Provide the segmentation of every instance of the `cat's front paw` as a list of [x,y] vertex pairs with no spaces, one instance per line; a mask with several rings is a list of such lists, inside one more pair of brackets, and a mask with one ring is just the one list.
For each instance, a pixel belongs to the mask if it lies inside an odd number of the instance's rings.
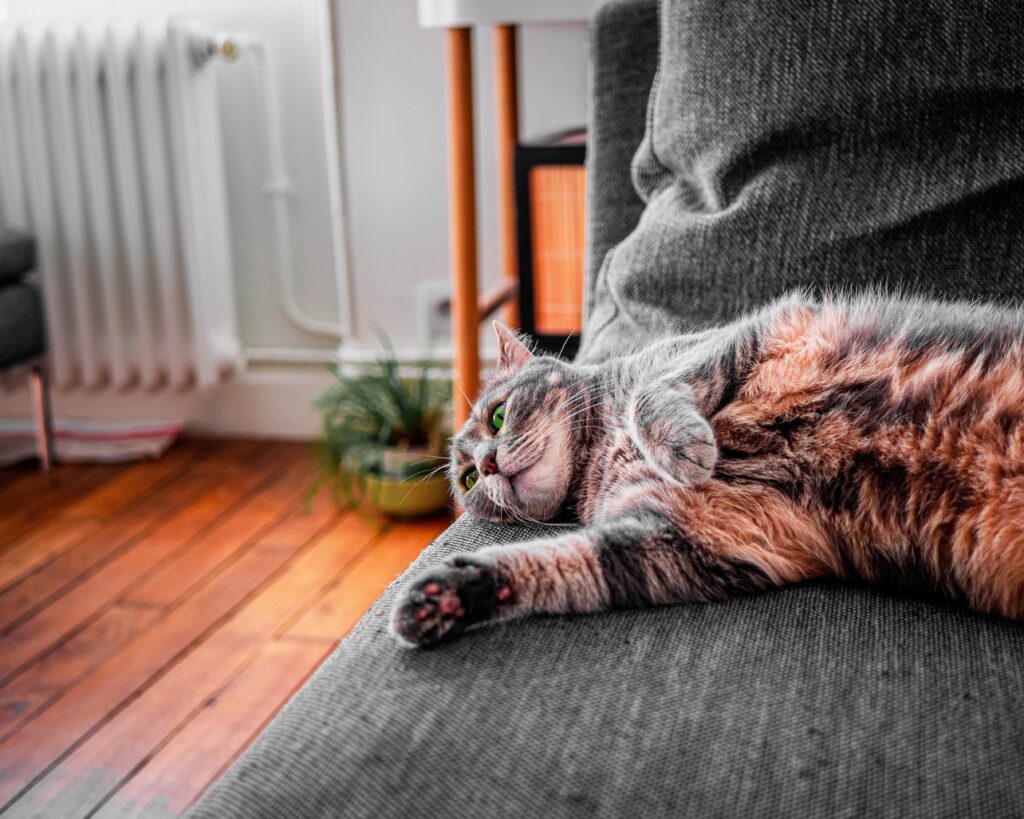
[[440,565],[426,570],[415,578],[404,591],[392,614],[392,631],[398,640],[407,646],[418,647],[434,644],[457,636],[470,626],[498,616],[500,608],[510,603],[513,596],[512,588],[500,578],[492,562],[469,555],[454,555]]

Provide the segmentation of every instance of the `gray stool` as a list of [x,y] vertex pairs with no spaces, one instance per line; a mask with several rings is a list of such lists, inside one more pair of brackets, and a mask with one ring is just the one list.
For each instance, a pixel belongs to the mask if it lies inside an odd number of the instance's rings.
[[24,278],[35,266],[35,242],[31,237],[16,231],[0,228],[0,373],[8,373],[24,367],[28,368],[40,462],[44,471],[48,471],[52,464],[52,434],[48,386],[44,360],[46,349],[46,336],[42,304],[38,289]]

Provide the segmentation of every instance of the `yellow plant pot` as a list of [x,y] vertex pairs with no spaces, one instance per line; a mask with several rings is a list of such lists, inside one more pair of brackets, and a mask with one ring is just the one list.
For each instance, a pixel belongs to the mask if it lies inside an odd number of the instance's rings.
[[395,517],[408,518],[426,515],[437,512],[445,507],[449,500],[449,484],[446,476],[441,474],[422,479],[413,477],[404,479],[370,474],[365,477],[366,490],[372,503],[384,514]]

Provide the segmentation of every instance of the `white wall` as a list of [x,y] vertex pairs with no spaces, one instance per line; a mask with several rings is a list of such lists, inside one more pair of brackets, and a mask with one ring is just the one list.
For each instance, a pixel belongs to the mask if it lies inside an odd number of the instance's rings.
[[[146,13],[187,13],[219,27],[252,29],[273,40],[282,85],[288,159],[298,194],[295,199],[300,299],[310,312],[328,320],[338,316],[329,243],[331,229],[323,122],[317,119],[322,65],[317,20],[326,18],[327,2],[333,2],[340,92],[342,188],[347,210],[353,335],[343,343],[357,355],[376,345],[370,327],[380,326],[400,348],[419,348],[424,344],[417,313],[417,284],[423,280],[447,281],[448,261],[443,33],[418,28],[412,0],[146,0]],[[176,418],[213,433],[301,437],[316,433],[316,420],[307,405],[328,380],[319,367],[257,365],[211,396],[133,396],[131,402],[111,395],[57,394],[57,415],[100,418]],[[241,332],[246,346],[331,352],[335,346],[329,339],[309,335],[288,323],[277,297],[266,240],[257,150],[251,122],[253,86],[240,63],[224,72],[225,125]],[[584,26],[563,25],[523,30],[520,37],[521,123],[527,137],[585,122],[586,59]],[[490,31],[475,34],[479,243],[481,279],[485,287],[499,278]],[[143,4],[132,0],[8,0],[12,19],[138,17]],[[0,395],[0,415],[23,415],[26,407],[24,395]]]
[[[369,340],[366,325],[372,321],[384,328],[399,346],[420,345],[416,310],[416,281],[448,278],[448,257],[443,32],[418,28],[411,0],[337,0],[337,32],[344,156],[355,304],[360,340]],[[527,28],[520,33],[521,121],[523,135],[534,136],[585,122],[586,73],[585,30],[581,24]],[[482,29],[474,34],[477,122],[478,218],[480,226],[480,269],[482,282],[494,284],[500,276],[491,59],[491,31]]]

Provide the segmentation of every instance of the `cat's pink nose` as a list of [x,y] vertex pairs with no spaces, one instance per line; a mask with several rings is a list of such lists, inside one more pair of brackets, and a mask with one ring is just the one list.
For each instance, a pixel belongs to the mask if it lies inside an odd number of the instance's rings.
[[480,465],[480,472],[484,475],[490,475],[497,474],[499,471],[496,461],[495,454],[492,452],[485,455]]

